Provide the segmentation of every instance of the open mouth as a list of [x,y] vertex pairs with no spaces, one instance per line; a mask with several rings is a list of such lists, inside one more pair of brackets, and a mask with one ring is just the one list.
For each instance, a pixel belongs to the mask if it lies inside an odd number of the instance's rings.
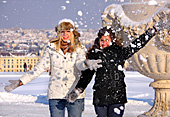
[[70,38],[66,37],[63,37],[63,40],[68,40]]
[[102,46],[102,48],[108,47],[106,46]]

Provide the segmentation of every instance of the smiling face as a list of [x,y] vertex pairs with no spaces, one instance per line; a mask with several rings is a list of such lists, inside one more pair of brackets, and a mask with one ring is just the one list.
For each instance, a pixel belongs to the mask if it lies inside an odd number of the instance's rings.
[[62,32],[61,30],[61,35],[60,35],[62,40],[65,42],[69,42],[71,38],[71,31],[69,30],[63,30]]
[[104,49],[105,47],[109,47],[111,43],[111,39],[109,35],[107,36],[102,36],[99,40],[100,48]]

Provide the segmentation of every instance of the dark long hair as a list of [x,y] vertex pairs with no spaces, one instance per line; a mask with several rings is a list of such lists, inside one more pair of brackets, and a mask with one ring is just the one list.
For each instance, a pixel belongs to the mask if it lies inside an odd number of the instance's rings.
[[100,40],[102,36],[104,36],[106,32],[108,32],[110,37],[111,37],[112,44],[113,43],[117,45],[122,46],[120,41],[119,40],[116,36],[113,29],[110,27],[106,26],[106,27],[101,28],[98,33],[97,36],[97,37],[94,42],[93,46],[90,48],[89,49],[87,55],[86,53],[86,58],[88,58],[88,56],[91,51],[92,50],[96,49],[100,49],[100,45],[99,40]]

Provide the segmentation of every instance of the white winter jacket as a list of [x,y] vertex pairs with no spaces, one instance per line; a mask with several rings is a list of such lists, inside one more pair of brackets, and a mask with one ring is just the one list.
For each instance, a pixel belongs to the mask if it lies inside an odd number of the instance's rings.
[[[71,58],[71,53],[66,52],[65,56],[61,49],[57,52],[54,45],[51,45],[46,47],[42,57],[39,62],[32,70],[28,72],[20,78],[20,79],[24,85],[33,80],[39,76],[50,66],[51,68],[51,76],[49,81],[48,92],[48,99],[65,99],[68,93],[70,93],[75,87],[79,79],[81,74],[80,70],[85,70],[86,68],[85,63],[84,65],[85,57],[85,47],[83,46],[77,49],[77,51],[72,53],[72,56]],[[80,95],[79,98],[83,98],[85,97],[85,93],[84,93]]]

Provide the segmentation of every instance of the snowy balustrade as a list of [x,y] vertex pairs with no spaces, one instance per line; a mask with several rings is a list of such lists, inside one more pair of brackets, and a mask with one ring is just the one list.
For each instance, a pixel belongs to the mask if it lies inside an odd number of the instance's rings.
[[110,26],[114,29],[116,34],[119,38],[123,40],[124,46],[128,45],[136,38],[143,33],[148,29],[154,26],[158,25],[159,29],[157,35],[151,39],[147,45],[128,60],[131,65],[139,72],[144,75],[155,80],[149,85],[154,88],[155,92],[155,101],[153,107],[147,112],[146,112],[138,117],[162,117],[170,116],[170,29],[170,2],[166,1],[150,0],[145,0],[145,2],[134,2],[137,0],[132,0],[134,1],[122,4],[113,4],[107,7],[104,11],[102,15],[103,26]]

